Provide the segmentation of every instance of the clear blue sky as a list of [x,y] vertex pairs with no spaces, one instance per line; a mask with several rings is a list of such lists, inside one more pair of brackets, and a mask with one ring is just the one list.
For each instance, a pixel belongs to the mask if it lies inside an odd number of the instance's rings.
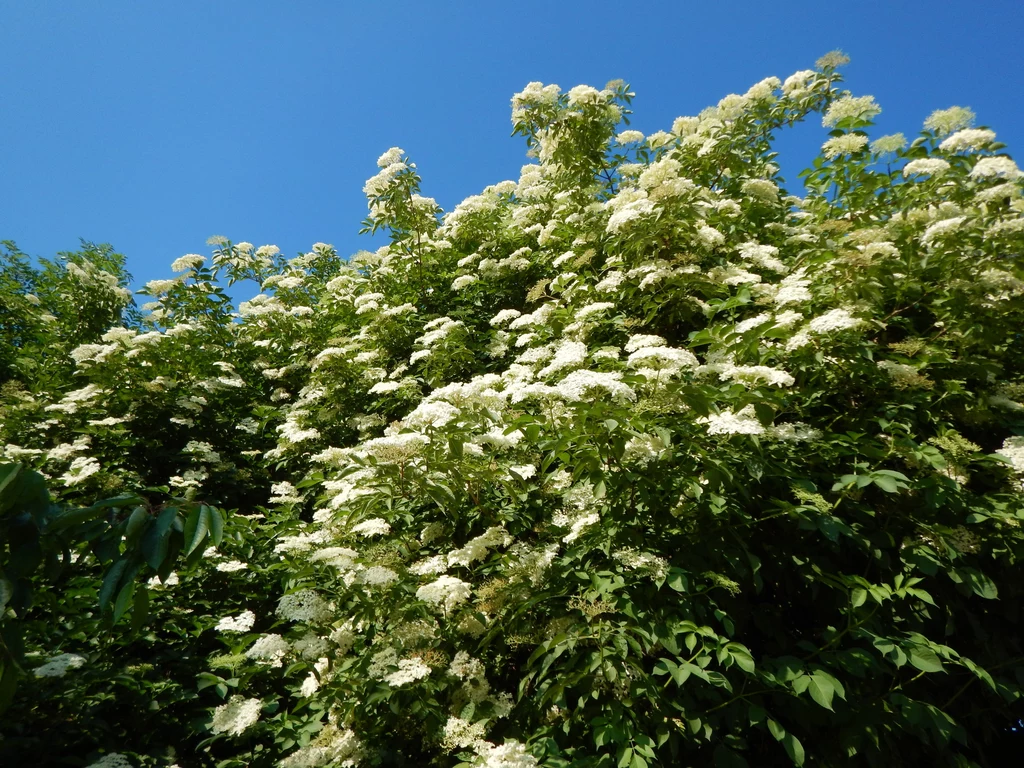
[[[79,237],[112,244],[126,255],[137,284],[170,274],[170,261],[188,252],[210,253],[204,241],[213,234],[279,247],[290,256],[318,241],[333,243],[344,256],[372,244],[356,234],[366,209],[361,189],[381,152],[396,144],[411,154],[424,178],[424,191],[447,209],[491,183],[517,176],[526,152],[521,138],[510,138],[510,97],[529,81],[602,87],[610,78],[626,78],[636,93],[633,127],[651,133],[763,78],[812,67],[820,54],[839,47],[853,57],[844,74],[851,91],[874,95],[883,108],[879,131],[915,134],[930,111],[956,104],[971,107],[1019,159],[1024,149],[1024,5],[1018,0],[960,2],[639,2],[396,2],[180,0],[173,2],[0,0],[0,239],[12,239],[34,257],[77,248]],[[783,170],[792,178],[828,135],[818,122],[800,127],[782,143]]]

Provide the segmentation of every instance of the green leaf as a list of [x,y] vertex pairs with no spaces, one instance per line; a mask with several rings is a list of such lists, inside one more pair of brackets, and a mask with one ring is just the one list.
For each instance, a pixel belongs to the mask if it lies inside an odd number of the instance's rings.
[[767,722],[769,730],[774,738],[778,741],[781,741],[786,735],[786,730],[777,722],[773,719],[769,718]]
[[5,510],[8,506],[2,499],[5,491],[13,482],[24,466],[19,463],[0,463],[0,511]]
[[13,700],[17,687],[19,674],[14,664],[7,660],[0,658],[0,713],[3,713],[10,705]]
[[813,700],[826,709],[832,710],[832,701],[834,693],[834,688],[831,682],[827,679],[816,674],[812,675],[807,688]]
[[115,591],[128,564],[127,558],[122,558],[113,563],[105,575],[102,584],[98,597],[101,610],[105,610],[110,603]]
[[910,648],[909,655],[910,661],[913,666],[924,672],[939,672],[944,671],[941,661],[932,649],[916,646]]
[[167,554],[170,531],[171,526],[177,516],[177,507],[166,507],[147,528],[141,539],[139,549],[146,562],[155,570],[159,570]]
[[876,474],[871,478],[875,485],[887,493],[895,493],[899,491],[899,485],[896,480],[890,477]]
[[192,509],[189,514],[184,527],[185,556],[188,556],[202,544],[206,537],[209,529],[209,523],[205,514],[204,515],[205,506],[200,506]]
[[851,594],[851,604],[853,608],[857,608],[861,606],[866,602],[867,596],[867,591],[861,588],[855,588]]
[[135,591],[131,617],[130,631],[134,634],[139,632],[145,625],[149,615],[149,607],[150,603],[149,594],[149,590],[146,585],[142,585],[141,589]]
[[223,538],[224,521],[223,514],[218,508],[207,506],[205,507],[208,527],[210,534],[211,540],[214,546],[219,546]]
[[113,620],[115,624],[120,619],[127,609],[129,604],[132,600],[136,587],[136,583],[133,578],[124,584],[119,593],[114,605],[113,614]]
[[748,649],[737,643],[730,643],[726,646],[736,665],[746,672],[751,673],[755,672],[755,663]]
[[968,585],[975,594],[985,599],[997,599],[998,595],[998,591],[994,582],[987,576],[974,568],[966,567],[958,569],[958,573]]
[[798,738],[787,732],[781,741],[788,755],[794,764],[798,767],[804,765],[805,755],[804,749]]
[[674,590],[678,592],[684,593],[688,591],[688,583],[684,572],[676,568],[672,568],[666,583]]
[[125,530],[125,538],[128,546],[132,546],[137,538],[142,532],[143,528],[150,518],[148,511],[144,507],[140,506],[135,508],[129,517],[127,523]]

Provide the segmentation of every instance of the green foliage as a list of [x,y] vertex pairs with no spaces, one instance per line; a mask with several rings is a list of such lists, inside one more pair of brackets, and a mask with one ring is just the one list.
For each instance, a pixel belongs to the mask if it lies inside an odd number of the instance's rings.
[[[175,262],[176,279],[149,282],[144,313],[124,315],[121,257],[94,247],[37,271],[10,244],[0,282],[8,373],[0,404],[1,469],[4,671],[0,695],[10,701],[0,760],[126,753],[136,765],[295,766],[335,765],[643,768],[660,765],[998,765],[1013,742],[1024,680],[1020,616],[1024,457],[1024,201],[1020,173],[993,135],[959,107],[933,114],[918,139],[868,139],[879,106],[839,89],[841,55],[827,55],[816,70],[765,81],[653,136],[623,130],[634,96],[623,82],[568,91],[534,82],[513,98],[513,126],[537,162],[443,214],[400,148],[385,152],[367,186],[366,231],[388,233],[389,245],[343,262],[326,243],[288,260],[275,249],[213,238],[211,260],[191,253]],[[777,132],[819,112],[831,134],[804,178],[806,197],[787,194],[771,145]],[[110,288],[79,322],[57,301],[79,284]],[[235,310],[223,288],[240,281],[258,281],[262,292]]]

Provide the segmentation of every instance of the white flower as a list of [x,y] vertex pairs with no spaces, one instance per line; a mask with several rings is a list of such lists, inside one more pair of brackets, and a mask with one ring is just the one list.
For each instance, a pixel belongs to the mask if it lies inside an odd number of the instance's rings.
[[33,670],[34,676],[38,678],[53,677],[63,677],[69,669],[75,669],[83,666],[86,662],[85,657],[76,654],[68,653],[63,653],[53,657],[45,664]]
[[[484,558],[492,548],[500,546],[507,546],[512,542],[512,538],[502,526],[495,526],[490,528],[482,534],[468,541],[464,547],[453,551],[447,556],[446,561],[449,567],[463,566],[467,567],[476,561]],[[531,464],[524,467],[512,467],[511,470],[522,470],[525,476],[532,476],[527,469],[535,471]]]
[[430,583],[419,588],[416,594],[416,598],[433,605],[442,607],[447,612],[452,610],[456,605],[469,599],[471,592],[470,584],[457,578],[445,575]]
[[510,471],[515,475],[524,480],[527,480],[533,477],[536,473],[536,466],[529,464],[525,465],[515,465],[509,467]]
[[205,258],[197,254],[189,254],[180,257],[173,262],[171,266],[172,271],[177,272],[181,272],[195,269],[202,266],[205,262]]
[[765,437],[776,440],[797,442],[802,441],[812,441],[820,439],[822,435],[821,431],[813,428],[802,422],[793,422],[769,426],[765,432]]
[[546,377],[566,369],[578,367],[585,362],[587,354],[587,345],[581,342],[568,340],[564,340],[555,348],[553,357],[545,367],[538,371],[538,377]]
[[577,320],[583,320],[595,315],[602,314],[615,308],[615,304],[611,302],[596,302],[587,305],[581,308],[576,312],[575,316]]
[[584,401],[593,396],[593,390],[602,390],[614,399],[632,402],[636,400],[636,393],[632,388],[621,382],[622,374],[615,372],[601,372],[586,370],[577,370],[567,376],[556,385],[556,390],[560,397],[573,402]]
[[87,768],[135,768],[127,757],[119,753],[110,753],[105,755],[98,760],[90,764]]
[[890,135],[883,136],[870,143],[870,151],[877,154],[885,154],[898,152],[905,148],[907,144],[907,140],[903,133],[898,133]]
[[944,237],[950,233],[957,231],[967,218],[961,216],[935,222],[929,226],[921,236],[921,243],[927,246],[931,246],[936,239]]
[[625,352],[630,353],[643,348],[656,347],[661,347],[667,344],[666,340],[662,337],[656,335],[646,334],[644,335],[635,335],[630,337],[624,347]]
[[486,732],[484,720],[474,723],[450,715],[443,729],[442,747],[447,751],[453,751],[460,748],[472,748],[478,743],[483,741]]
[[651,214],[655,211],[655,204],[649,199],[636,199],[617,208],[609,219],[606,229],[607,233],[619,233],[626,224]]
[[430,668],[418,658],[398,660],[398,670],[387,675],[382,680],[392,687],[398,687],[410,683],[428,676],[431,672]]
[[587,85],[577,85],[568,91],[568,101],[571,106],[578,106],[601,103],[604,99],[599,91],[592,87]]
[[384,566],[375,565],[367,568],[359,573],[359,581],[370,586],[385,586],[398,580],[399,576],[396,572]]
[[645,137],[643,133],[637,130],[625,130],[616,135],[616,142],[622,145],[634,143],[640,143],[644,141]]
[[733,330],[737,333],[744,333],[758,326],[771,320],[771,315],[767,313],[762,313],[736,324]]
[[695,356],[687,350],[668,347],[643,347],[630,354],[627,360],[629,366],[635,368],[642,368],[673,373],[683,368],[690,368],[698,366],[698,362]]
[[875,101],[873,96],[854,97],[848,95],[836,100],[831,103],[822,120],[823,127],[833,127],[843,120],[852,118],[858,120],[868,120],[880,113],[881,109]]
[[235,617],[225,617],[221,619],[215,627],[216,631],[225,632],[223,631],[246,632],[252,629],[255,622],[255,614],[251,611],[247,610]]
[[783,91],[786,96],[793,97],[799,95],[808,88],[809,81],[814,78],[818,74],[813,70],[803,70],[795,73],[787,78],[783,84]]
[[521,316],[521,312],[514,309],[506,309],[498,312],[499,313],[489,320],[492,327],[499,327],[503,324]]
[[841,308],[837,308],[830,311],[809,321],[806,327],[808,331],[820,334],[857,327],[863,322],[856,317],[852,316],[848,310]]
[[647,552],[640,552],[632,548],[626,548],[613,553],[613,558],[629,569],[649,574],[653,579],[658,580],[664,578],[667,573],[669,565],[665,559]]
[[698,423],[704,423],[708,425],[708,435],[725,434],[723,435],[741,434],[760,435],[766,431],[757,419],[752,405],[749,405],[737,412],[725,411],[698,419]]
[[955,106],[945,110],[936,110],[924,121],[924,129],[933,131],[939,135],[945,135],[969,127],[975,118],[975,114],[968,108]]
[[621,271],[613,270],[605,275],[604,278],[595,285],[595,291],[606,293],[611,292],[617,289],[625,279],[625,275]]
[[706,247],[714,248],[725,243],[725,236],[718,230],[706,224],[701,224],[697,230],[697,236]]
[[778,186],[769,180],[761,179],[750,179],[743,182],[740,189],[743,193],[767,203],[773,203],[777,201],[779,192]]
[[291,649],[291,645],[278,634],[267,634],[257,639],[244,655],[248,658],[271,664],[271,666],[280,667],[284,657]]
[[404,153],[402,149],[398,147],[392,147],[380,156],[377,161],[377,166],[381,168],[385,168],[393,164],[401,161],[402,156]]
[[179,575],[175,572],[171,572],[165,581],[160,580],[159,576],[152,576],[147,582],[147,586],[150,588],[157,588],[174,586],[180,583]]
[[995,140],[996,135],[993,131],[985,129],[963,129],[947,137],[939,146],[940,150],[951,152],[970,151],[976,151],[982,149]]
[[179,279],[167,279],[165,280],[152,280],[146,283],[144,287],[145,293],[151,296],[158,296],[171,290],[181,283]]
[[1013,436],[1005,439],[1003,444],[997,453],[1002,456],[1008,459],[1014,471],[1018,474],[1024,475],[1024,436]]
[[478,742],[474,747],[478,756],[472,764],[475,768],[536,768],[539,764],[538,760],[527,752],[525,744],[512,740],[498,746],[485,741]]
[[225,561],[217,564],[216,569],[221,572],[235,572],[247,569],[249,566],[243,562],[235,560],[228,561]]
[[272,484],[272,496],[269,501],[273,504],[300,503],[302,500],[297,489],[289,482],[283,481],[281,482]]
[[278,602],[277,614],[288,621],[311,623],[322,623],[330,620],[334,615],[333,606],[315,591],[310,589],[304,589],[282,596]]
[[440,554],[419,561],[409,566],[408,569],[411,573],[418,575],[430,575],[442,573],[448,570],[447,556]]
[[373,518],[362,522],[352,527],[350,531],[355,534],[368,538],[376,536],[385,535],[390,532],[391,526],[382,518]]
[[868,145],[868,137],[857,133],[850,133],[835,137],[826,141],[822,146],[822,150],[827,159],[833,159],[839,156],[849,154],[854,154],[863,150]]
[[67,485],[71,486],[82,482],[89,477],[95,474],[101,470],[101,466],[96,459],[89,457],[78,457],[72,460],[68,470],[60,479]]
[[969,176],[973,179],[978,179],[996,177],[1001,177],[1013,180],[1019,179],[1023,175],[1013,160],[1008,157],[1000,156],[996,157],[988,157],[980,159],[972,169]]
[[915,175],[929,175],[935,178],[944,174],[951,168],[950,164],[946,161],[939,158],[921,158],[909,162],[905,165],[902,171],[902,175],[906,178]]
[[225,733],[234,736],[239,735],[258,721],[262,708],[262,701],[258,699],[244,699],[240,694],[232,697],[228,702],[215,709],[211,729],[214,734]]

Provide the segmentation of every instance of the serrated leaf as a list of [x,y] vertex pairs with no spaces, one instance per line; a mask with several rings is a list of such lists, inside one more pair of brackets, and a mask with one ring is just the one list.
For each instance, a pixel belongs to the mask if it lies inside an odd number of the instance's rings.
[[224,519],[220,508],[205,506],[207,519],[211,540],[214,546],[219,546],[223,538]]
[[130,630],[133,634],[139,632],[145,625],[149,615],[149,590],[146,585],[142,585],[141,588],[135,591],[131,616],[131,621]]
[[166,557],[168,549],[168,542],[171,526],[177,515],[177,509],[173,507],[167,507],[161,511],[155,520],[151,522],[140,540],[139,550],[146,561],[154,570],[158,570]]
[[136,583],[133,579],[128,581],[121,588],[114,604],[113,615],[113,620],[115,624],[120,619],[127,609],[129,604],[134,596]]
[[192,509],[189,514],[185,524],[183,533],[185,545],[184,551],[187,557],[200,546],[207,536],[209,529],[209,523],[203,511],[206,507],[200,506]]
[[108,570],[104,577],[98,597],[101,610],[105,610],[112,600],[115,590],[128,564],[127,559],[120,559],[114,563]]
[[144,507],[140,506],[135,508],[129,517],[125,529],[125,539],[129,546],[133,545],[137,537],[141,534],[146,522],[151,518],[148,512]]

